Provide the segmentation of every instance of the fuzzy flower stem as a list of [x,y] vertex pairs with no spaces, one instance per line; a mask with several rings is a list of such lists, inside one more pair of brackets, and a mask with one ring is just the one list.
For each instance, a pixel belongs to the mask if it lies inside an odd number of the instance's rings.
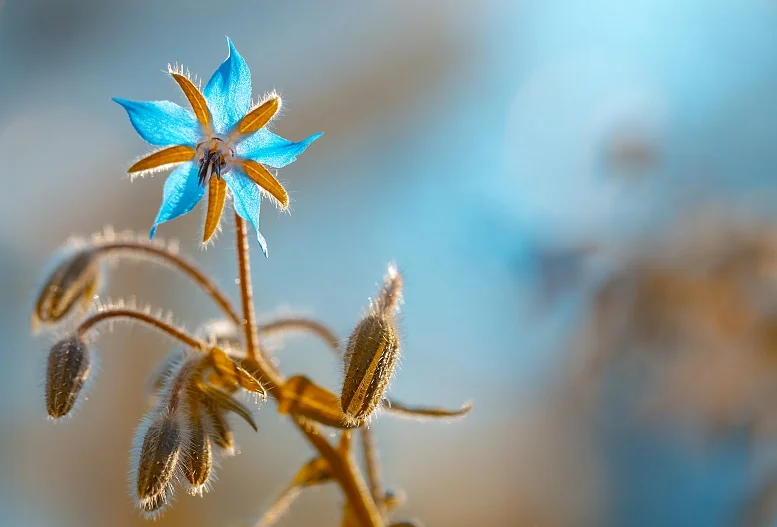
[[338,354],[340,347],[339,339],[332,330],[325,325],[314,320],[301,317],[290,317],[288,318],[278,318],[264,324],[259,325],[258,329],[260,337],[284,333],[290,331],[309,331],[322,339],[330,347]]
[[241,317],[223,291],[214,283],[197,267],[186,259],[163,247],[138,241],[124,241],[120,242],[109,242],[94,249],[99,253],[144,253],[154,259],[161,260],[179,270],[188,277],[207,294],[211,297],[214,301],[235,324],[240,325]]
[[366,527],[384,527],[384,522],[380,512],[350,452],[340,452],[323,437],[317,426],[305,418],[295,417],[295,423],[309,441],[329,464],[333,474],[343,491],[354,514],[359,521],[359,525]]
[[[329,464],[332,471],[361,524],[365,527],[383,527],[384,523],[381,515],[357,466],[349,452],[342,454],[327,441],[316,424],[304,418],[293,416],[294,422],[310,443]],[[284,381],[283,377],[266,358],[259,348],[257,327],[253,302],[253,291],[250,274],[249,245],[245,220],[236,213],[235,217],[240,291],[243,310],[243,318],[242,323],[245,333],[247,360],[243,363],[254,376],[262,380],[271,397],[279,399]]]
[[372,429],[367,426],[362,426],[361,430],[364,458],[367,478],[372,496],[378,506],[381,513],[385,518],[386,512],[384,504],[385,492],[383,487],[381,466],[378,454],[377,443]]
[[117,319],[127,319],[138,322],[154,328],[181,342],[188,347],[202,351],[206,351],[207,347],[204,343],[182,330],[150,314],[138,310],[126,308],[106,308],[92,315],[84,320],[78,327],[75,334],[79,338],[83,338],[86,333],[99,323]]
[[[243,315],[239,322],[244,329],[246,352],[248,357],[257,361],[261,367],[266,362],[259,349],[258,335],[253,297],[250,269],[250,251],[246,221],[236,213],[235,217],[236,227],[236,240],[238,260],[240,293]],[[261,372],[272,381],[268,372]],[[271,367],[266,369],[273,370]]]

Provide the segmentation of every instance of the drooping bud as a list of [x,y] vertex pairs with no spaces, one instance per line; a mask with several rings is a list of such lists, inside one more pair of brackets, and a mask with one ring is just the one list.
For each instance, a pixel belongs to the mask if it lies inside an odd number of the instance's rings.
[[56,419],[68,415],[72,409],[87,380],[91,367],[91,360],[89,351],[84,341],[77,337],[71,337],[58,342],[52,347],[48,357],[46,379],[46,405],[49,416]]
[[234,434],[231,429],[225,415],[224,411],[220,410],[215,404],[203,404],[203,409],[207,418],[209,435],[214,444],[224,450],[227,455],[233,454],[235,450],[235,441]]
[[341,396],[342,409],[347,416],[357,422],[363,422],[374,412],[386,392],[399,356],[399,338],[394,315],[401,297],[401,276],[394,267],[390,265],[381,294],[372,304],[369,312],[357,326],[349,339],[344,358],[345,362],[345,374]]
[[183,463],[184,475],[190,484],[189,493],[193,495],[201,495],[206,488],[212,471],[213,461],[211,442],[200,413],[201,409],[195,398],[190,403],[188,419],[191,429],[191,435],[186,445]]
[[157,515],[167,503],[172,495],[172,488],[171,483],[178,465],[179,458],[183,443],[183,432],[174,414],[161,411],[153,419],[145,433],[137,462],[136,479],[137,507],[145,513],[152,516]]
[[94,249],[88,248],[80,251],[69,257],[54,270],[42,288],[35,305],[35,311],[33,315],[33,327],[38,323],[50,324],[58,322],[71,313],[78,304],[86,308],[90,303],[98,286],[100,270],[97,253]]

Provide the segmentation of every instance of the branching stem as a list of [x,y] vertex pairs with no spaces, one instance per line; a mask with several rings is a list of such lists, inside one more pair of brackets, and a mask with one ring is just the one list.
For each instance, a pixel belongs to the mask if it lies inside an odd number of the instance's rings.
[[[384,522],[375,502],[372,498],[361,474],[349,451],[341,453],[322,435],[318,426],[313,422],[301,417],[293,416],[294,422],[310,443],[329,464],[334,475],[360,523],[363,527],[384,527]],[[242,364],[266,386],[269,394],[277,400],[282,396],[281,388],[284,383],[283,376],[267,359],[259,347],[257,326],[253,302],[253,292],[250,275],[250,260],[246,221],[236,213],[235,217],[240,291],[243,314],[241,322],[245,335],[247,359]]]

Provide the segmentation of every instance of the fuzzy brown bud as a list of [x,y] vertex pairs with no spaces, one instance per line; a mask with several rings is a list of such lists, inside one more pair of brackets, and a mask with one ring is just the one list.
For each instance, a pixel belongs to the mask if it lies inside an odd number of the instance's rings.
[[355,422],[362,422],[369,418],[379,404],[387,389],[399,357],[399,338],[394,316],[401,294],[401,278],[395,268],[390,266],[381,295],[372,305],[370,311],[357,326],[349,339],[344,358],[345,364],[345,373],[341,396],[342,411]]
[[206,403],[202,405],[208,420],[208,429],[211,441],[216,445],[222,449],[228,454],[234,453],[235,445],[235,438],[224,412],[218,408],[215,404],[210,404]]
[[56,323],[72,312],[79,302],[84,306],[88,305],[97,289],[99,281],[100,268],[96,252],[92,249],[84,249],[71,256],[57,267],[52,273],[42,288],[35,305],[35,311],[33,315],[33,325],[38,322],[49,324]]
[[71,337],[58,342],[52,347],[48,357],[45,388],[47,413],[53,418],[60,418],[69,414],[73,407],[88,377],[91,367],[91,358],[86,344],[80,339],[76,337]]
[[171,494],[171,482],[176,470],[183,442],[183,433],[174,413],[160,412],[151,422],[144,436],[137,463],[136,487],[138,507],[144,512],[152,515],[160,510],[168,501]]
[[191,435],[185,449],[183,463],[184,474],[190,485],[189,493],[193,495],[202,494],[206,487],[210,478],[213,464],[212,448],[209,436],[200,415],[200,409],[196,401],[192,401],[189,418],[191,426]]

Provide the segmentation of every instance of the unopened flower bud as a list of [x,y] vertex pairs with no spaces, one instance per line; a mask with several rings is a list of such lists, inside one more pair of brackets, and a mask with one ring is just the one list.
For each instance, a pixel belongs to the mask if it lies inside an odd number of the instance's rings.
[[145,513],[152,515],[159,512],[163,506],[167,504],[172,493],[171,482],[176,470],[183,441],[183,433],[175,415],[161,411],[151,422],[144,436],[137,464],[136,487],[138,507]]
[[345,374],[341,396],[341,403],[344,413],[356,422],[366,421],[379,404],[387,389],[399,356],[399,340],[394,314],[401,295],[401,277],[391,265],[380,297],[373,304],[370,311],[357,326],[349,339],[344,358],[345,362]]
[[212,470],[213,460],[211,442],[200,415],[200,409],[196,401],[192,401],[190,411],[189,419],[191,426],[191,435],[184,451],[183,468],[184,474],[190,485],[189,493],[193,495],[201,495],[209,480]]
[[96,252],[92,249],[84,249],[71,256],[57,267],[52,273],[42,288],[35,305],[35,311],[33,315],[33,324],[40,322],[46,324],[56,323],[72,312],[75,306],[80,302],[82,306],[88,305],[98,287],[100,268]]
[[58,342],[52,347],[48,357],[46,380],[46,405],[49,416],[56,419],[68,415],[72,409],[88,377],[91,366],[91,358],[86,344],[79,337],[71,337]]
[[235,444],[234,434],[231,429],[223,411],[213,404],[203,404],[204,409],[208,422],[208,429],[211,440],[219,447],[224,450],[226,454],[234,454]]

